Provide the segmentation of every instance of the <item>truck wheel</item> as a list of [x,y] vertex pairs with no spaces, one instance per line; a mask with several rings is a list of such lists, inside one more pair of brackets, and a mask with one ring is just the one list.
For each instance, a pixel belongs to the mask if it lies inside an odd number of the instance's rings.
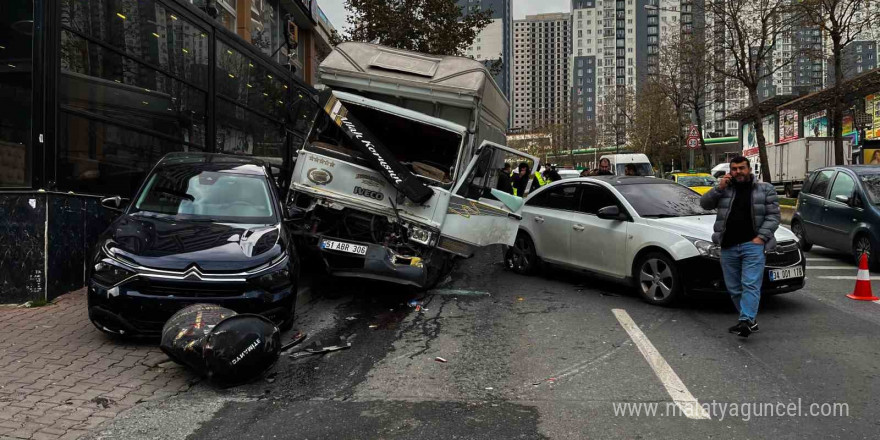
[[799,221],[793,221],[791,227],[792,225],[792,231],[799,240],[799,245],[802,251],[806,252],[810,251],[813,245],[807,239],[805,231],[803,224]]
[[792,198],[794,197],[794,193],[793,186],[790,182],[789,184],[785,184],[784,189],[784,194],[786,198]]
[[427,268],[427,278],[424,290],[429,290],[434,288],[454,269],[456,258],[444,252],[443,255],[436,254],[432,260],[439,260],[437,261],[432,261]]

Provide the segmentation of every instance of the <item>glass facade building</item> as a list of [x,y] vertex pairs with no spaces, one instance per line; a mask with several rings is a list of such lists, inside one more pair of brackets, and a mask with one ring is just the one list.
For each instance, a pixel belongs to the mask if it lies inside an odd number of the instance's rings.
[[52,297],[83,285],[85,257],[97,236],[113,218],[100,204],[101,196],[131,197],[152,165],[167,152],[198,151],[256,156],[270,163],[276,171],[291,170],[294,152],[304,139],[316,110],[314,90],[301,80],[306,60],[299,59],[305,34],[287,36],[305,28],[288,21],[297,14],[307,17],[314,2],[294,0],[295,13],[281,10],[276,0],[45,0],[13,0],[0,2],[0,160],[0,283],[0,302]]

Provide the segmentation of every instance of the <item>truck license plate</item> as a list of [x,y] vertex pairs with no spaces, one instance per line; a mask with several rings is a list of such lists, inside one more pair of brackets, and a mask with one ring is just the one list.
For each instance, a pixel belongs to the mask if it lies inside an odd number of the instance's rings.
[[804,277],[804,271],[802,266],[796,266],[788,268],[769,270],[769,280],[774,281],[789,279],[794,278],[800,278]]
[[367,246],[353,244],[330,240],[322,240],[321,247],[323,249],[345,252],[360,255],[365,255],[367,251]]

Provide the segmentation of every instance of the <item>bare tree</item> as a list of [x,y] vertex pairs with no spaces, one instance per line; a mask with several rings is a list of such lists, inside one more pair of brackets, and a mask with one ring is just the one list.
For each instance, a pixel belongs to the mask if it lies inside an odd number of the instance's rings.
[[683,151],[681,140],[681,121],[680,116],[675,109],[675,104],[656,82],[649,82],[639,93],[639,105],[634,109],[633,124],[640,128],[631,132],[628,141],[629,148],[634,151],[647,154],[653,163],[660,164],[661,168],[673,158],[680,158]]
[[[774,51],[780,38],[788,34],[795,19],[792,0],[712,0],[709,6],[714,20],[723,27],[724,37],[713,39],[714,44],[720,45],[726,56],[726,62],[714,63],[713,70],[719,74],[737,81],[747,90],[752,114],[751,118],[755,128],[758,145],[760,163],[767,165],[766,141],[762,124],[764,113],[759,104],[758,88],[764,80],[772,79],[773,75],[791,63],[795,57],[774,57]],[[770,167],[762,166],[762,175],[764,182],[771,182]]]
[[840,88],[844,80],[843,60],[846,48],[856,41],[868,30],[872,23],[876,24],[876,18],[870,12],[871,0],[803,0],[795,3],[798,14],[806,24],[813,26],[829,38],[830,42],[830,61],[833,66],[832,103],[830,110],[830,120],[832,124],[835,147],[835,163],[843,164],[844,157],[842,132],[843,98]]

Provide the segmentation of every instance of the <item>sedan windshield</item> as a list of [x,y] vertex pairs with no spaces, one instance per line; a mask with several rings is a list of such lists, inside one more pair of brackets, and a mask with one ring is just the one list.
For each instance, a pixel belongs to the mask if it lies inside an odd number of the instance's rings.
[[880,205],[880,174],[869,174],[867,175],[860,175],[859,177],[865,190],[865,191],[870,199],[871,204]]
[[707,176],[681,176],[677,178],[679,184],[689,187],[710,187],[715,185],[717,179]]
[[261,176],[237,174],[204,170],[190,167],[176,166],[161,169],[151,176],[147,184],[135,203],[133,211],[156,214],[163,217],[167,216],[181,220],[208,221],[234,223],[263,224],[276,223],[267,180]]
[[622,185],[615,187],[633,207],[641,217],[680,217],[713,214],[713,211],[703,209],[700,205],[700,195],[684,186],[673,184],[660,183],[654,184],[640,184]]

